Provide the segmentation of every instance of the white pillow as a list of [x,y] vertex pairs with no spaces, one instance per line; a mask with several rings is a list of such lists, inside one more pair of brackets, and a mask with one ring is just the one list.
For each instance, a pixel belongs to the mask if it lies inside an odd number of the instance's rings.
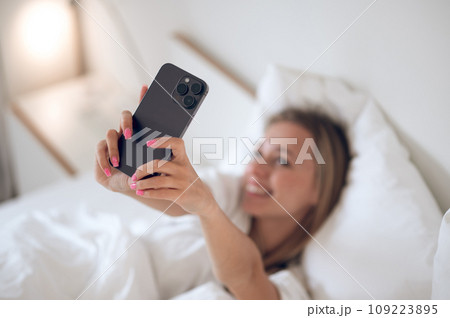
[[270,65],[258,88],[258,98],[263,110],[269,107],[257,124],[263,123],[266,117],[288,105],[296,105],[300,108],[316,103],[332,117],[341,121],[346,125],[353,158],[351,162],[346,186],[339,202],[332,214],[315,236],[320,245],[312,240],[308,245],[303,256],[304,270],[313,299],[429,299],[431,295],[432,268],[440,222],[442,215],[434,199],[416,168],[409,160],[409,153],[401,143],[375,103],[369,96],[352,88],[340,80],[311,74],[304,74],[282,95],[285,89],[295,81],[301,71]]
[[438,244],[438,248],[434,260],[433,278],[432,295],[432,299],[450,299],[450,209],[449,209],[442,220],[439,236]]

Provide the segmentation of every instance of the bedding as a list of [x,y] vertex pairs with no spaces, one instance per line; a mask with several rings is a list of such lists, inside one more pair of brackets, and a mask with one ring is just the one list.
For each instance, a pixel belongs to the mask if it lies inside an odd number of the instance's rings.
[[[156,212],[135,201],[124,196],[116,196],[103,188],[94,181],[92,171],[87,174],[46,187],[17,199],[11,200],[0,206],[0,219],[2,226],[0,230],[2,241],[0,248],[0,299],[75,299],[93,278],[113,259],[117,258],[117,253],[132,240],[136,233],[132,234],[133,224],[140,224],[134,231],[139,231],[143,227],[148,227],[158,216]],[[111,276],[107,275],[95,284],[101,288],[88,291],[84,296],[102,298],[134,298],[139,288],[146,296],[155,292],[150,290],[145,291],[134,283],[124,284],[122,289],[118,287],[123,281],[114,276],[119,274],[128,279],[134,275],[143,274],[142,281],[147,282],[153,278],[140,263],[145,264],[149,262],[140,244],[136,244],[130,251],[128,257],[117,264],[111,272]]]
[[0,230],[0,299],[75,299],[81,295],[80,299],[168,299],[214,279],[210,267],[201,264],[210,264],[201,231],[196,225],[194,216],[170,217],[152,209],[128,197],[108,191],[96,183],[91,172],[80,177],[50,186],[0,207],[0,215],[5,222]]
[[[273,284],[277,287],[281,300],[308,300],[310,297],[306,289],[304,281],[298,277],[303,277],[301,271],[301,267],[291,267],[290,269],[286,269],[270,275],[269,278]],[[172,298],[176,300],[193,300],[197,299],[210,300],[231,300],[235,299],[232,295],[225,290],[218,282],[213,280],[200,285],[190,290]]]
[[[54,209],[47,211],[37,210],[21,215],[8,224],[7,230],[2,229],[1,234],[2,243],[0,249],[0,299],[75,299],[81,295],[80,299],[132,299],[159,298],[154,275],[151,269],[149,256],[140,240],[132,245],[123,256],[119,257],[126,248],[132,244],[134,238],[117,215],[95,212],[84,206],[80,206],[75,209]],[[96,282],[84,294],[83,292],[92,282]],[[107,268],[118,258],[110,269]]]
[[[90,174],[48,188],[1,207],[0,214],[3,218],[13,211],[17,214],[0,229],[0,299],[207,299],[234,299],[213,276],[212,270],[198,218],[191,215],[176,217],[167,216],[125,196],[109,192],[96,183]],[[237,227],[247,233],[250,229],[250,217],[237,208],[239,201],[239,176],[221,172],[214,168],[205,168],[198,171],[201,178],[211,189],[218,203]],[[270,276],[271,281],[277,286],[282,299],[309,299],[300,267],[295,265]],[[37,209],[36,202],[49,199]]]
[[450,300],[450,230],[450,208],[443,217],[439,234],[438,244],[438,248],[434,258],[433,272],[432,299],[443,299]]
[[[437,205],[419,173],[409,159],[409,154],[383,116],[379,108],[370,96],[352,88],[340,80],[312,74],[304,74],[285,94],[278,98],[301,72],[273,65],[268,69],[258,88],[258,99],[262,106],[256,112],[258,117],[266,107],[271,106],[251,128],[252,132],[260,135],[261,131],[256,129],[270,114],[288,105],[294,104],[300,107],[319,104],[324,111],[345,124],[351,142],[352,160],[346,188],[332,215],[315,236],[317,242],[309,242],[302,260],[302,266],[278,272],[269,278],[278,286],[283,299],[364,299],[399,299],[430,298],[433,286],[433,297],[443,297],[445,288],[438,284],[440,272],[445,274],[445,242],[436,257],[437,237],[442,217]],[[0,206],[0,236],[3,242],[0,246],[0,298],[43,298],[72,299],[78,295],[121,254],[121,250],[133,242],[151,226],[150,230],[80,298],[87,299],[153,299],[158,298],[193,299],[227,299],[231,297],[214,279],[208,269],[199,272],[196,261],[209,262],[200,232],[192,232],[196,217],[188,216],[174,218],[163,215],[128,197],[105,190],[93,180],[93,173],[50,186]],[[234,220],[244,231],[246,227],[244,220]],[[168,242],[172,249],[165,249],[161,242]],[[184,235],[173,235],[174,228]],[[434,259],[435,276],[432,281]],[[186,275],[195,270],[196,275]],[[208,172],[201,177],[208,179]]]

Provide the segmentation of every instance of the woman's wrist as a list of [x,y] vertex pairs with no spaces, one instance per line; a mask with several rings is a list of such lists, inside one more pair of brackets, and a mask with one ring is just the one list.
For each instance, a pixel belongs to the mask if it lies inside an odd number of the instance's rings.
[[202,210],[197,213],[196,213],[199,217],[201,221],[210,221],[217,217],[220,213],[223,213],[217,202],[213,199],[210,203],[205,206]]

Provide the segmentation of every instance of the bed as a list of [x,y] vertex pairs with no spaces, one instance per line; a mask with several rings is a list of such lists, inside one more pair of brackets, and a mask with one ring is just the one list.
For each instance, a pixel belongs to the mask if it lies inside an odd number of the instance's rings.
[[[305,287],[313,299],[435,299],[449,297],[449,274],[446,268],[449,258],[449,213],[444,217],[418,170],[410,161],[408,151],[398,139],[373,98],[339,79],[308,73],[298,79],[302,71],[276,65],[269,65],[255,95],[249,90],[241,87],[210,60],[206,61],[185,40],[174,37],[173,63],[187,67],[210,83],[216,83],[225,89],[223,94],[235,96],[238,103],[226,112],[240,112],[244,115],[232,127],[223,123],[215,130],[192,127],[186,136],[187,141],[193,136],[214,136],[235,137],[242,133],[255,134],[261,127],[252,124],[263,111],[267,115],[290,104],[306,105],[319,104],[327,113],[345,123],[352,145],[352,165],[347,186],[335,211],[316,236],[317,241],[309,244],[303,256],[303,272],[306,278]],[[169,277],[152,270],[155,266],[155,259],[148,255],[153,234],[167,241],[164,226],[178,226],[182,229],[196,221],[192,216],[174,218],[163,215],[127,197],[109,192],[96,184],[91,171],[74,178],[46,187],[0,206],[0,215],[2,243],[0,253],[0,298],[156,299],[174,297],[178,290],[158,290],[158,281],[172,279],[174,288],[186,291],[190,283],[176,288],[177,276]],[[224,299],[228,297],[211,278],[209,273],[204,273],[203,284],[188,294],[179,293],[178,298]],[[219,102],[222,96],[211,95],[211,108],[205,106],[198,114],[199,121],[210,118],[208,112],[223,112]],[[201,247],[201,233],[188,241],[197,258],[203,259],[207,256]],[[240,126],[251,127],[250,132],[235,131]],[[288,85],[295,82],[287,93],[278,98]],[[209,162],[204,165],[220,166],[224,162]],[[65,253],[67,257],[55,259],[54,255]],[[161,260],[159,266],[169,266],[172,259],[165,264]]]

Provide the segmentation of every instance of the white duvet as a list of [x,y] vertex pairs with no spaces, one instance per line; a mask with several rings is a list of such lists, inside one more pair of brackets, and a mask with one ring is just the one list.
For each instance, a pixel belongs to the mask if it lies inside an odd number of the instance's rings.
[[128,197],[105,190],[93,180],[92,172],[77,178],[59,183],[0,206],[0,299],[101,299],[167,299],[178,295],[198,285],[214,279],[210,271],[210,266],[203,266],[209,261],[201,232],[196,226],[194,215],[175,218],[163,215]]
[[[169,217],[125,196],[107,191],[95,183],[90,173],[76,179],[60,183],[19,199],[0,206],[0,299],[222,299],[234,299],[213,276],[209,258],[199,222],[196,216]],[[282,299],[303,299],[308,298],[299,266],[294,267],[274,273],[269,277],[278,288]],[[231,178],[218,178],[218,174],[209,169],[209,175],[203,174],[201,179],[208,180],[219,203],[224,207],[238,194],[237,188],[231,184]],[[242,214],[230,215],[231,220],[245,232],[249,228]]]
[[15,218],[1,231],[0,264],[0,298],[7,299],[166,299],[177,295],[209,280],[214,280],[208,266],[198,266],[200,262],[209,262],[200,232],[193,230],[193,221],[189,216],[171,220],[158,220],[146,233],[147,223],[145,228],[138,223],[126,225],[118,215],[94,211],[82,204],[74,211],[59,209],[44,211],[36,210]]
[[[134,237],[123,224],[118,216],[91,212],[84,206],[80,206],[75,213],[67,213],[63,210],[41,211],[37,210],[14,219],[1,234],[0,261],[0,298],[29,299],[74,299],[79,298],[97,299],[158,298],[154,275],[151,270],[149,256],[140,240],[133,243]],[[85,290],[90,284],[94,283],[89,289]],[[130,246],[127,252],[122,254]]]

